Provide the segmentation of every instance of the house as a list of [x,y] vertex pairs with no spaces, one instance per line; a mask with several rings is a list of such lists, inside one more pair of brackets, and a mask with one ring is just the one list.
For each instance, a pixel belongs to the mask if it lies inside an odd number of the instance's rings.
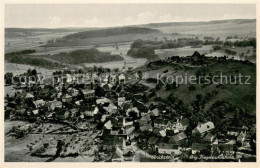
[[25,97],[27,99],[33,99],[34,97],[35,96],[30,93],[27,93]]
[[112,103],[110,103],[107,107],[103,107],[110,115],[116,113],[117,111],[117,106],[116,106]]
[[175,135],[172,137],[171,138],[169,141],[174,144],[179,144],[188,137],[186,135],[184,132],[180,132],[182,133],[179,133]]
[[179,145],[174,144],[160,143],[159,142],[158,149],[158,153],[161,154],[176,155],[180,155],[181,153],[179,146]]
[[138,117],[141,115],[139,114],[140,112],[137,107],[131,107],[133,108],[128,108],[127,112],[126,110],[126,115],[129,116],[129,113],[133,113],[132,112],[136,114],[137,118]]
[[141,126],[140,129],[142,131],[151,131],[149,132],[153,131],[153,128],[151,124],[147,124],[149,125]]
[[104,122],[105,122],[108,116],[109,115],[104,114],[103,116],[102,114],[101,121]]
[[132,140],[135,136],[134,132],[135,128],[136,127],[132,126],[130,127],[125,130],[126,134],[127,135],[129,140]]
[[116,147],[116,150],[112,157],[112,162],[119,162],[123,161],[123,151],[118,147]]
[[207,133],[205,137],[202,139],[205,141],[211,143],[217,144],[218,142],[217,138],[215,137],[217,136],[211,133]]
[[75,101],[75,104],[79,106],[80,106],[83,101],[84,100],[77,100],[79,101]]
[[37,108],[41,107],[45,105],[45,101],[41,99],[39,100],[33,101],[33,103],[35,107],[36,108]]
[[118,147],[121,149],[124,149],[125,147],[125,142],[124,137],[119,136],[115,135],[117,136],[105,136],[104,140],[103,138],[103,143],[102,148],[103,150],[114,151],[112,150]]
[[126,99],[125,97],[119,97],[118,100],[118,106],[123,107],[121,106],[125,103]]
[[62,102],[60,101],[55,100],[57,101],[48,102],[50,103],[49,110],[53,110],[52,111],[56,108],[62,108]]
[[148,114],[149,112],[151,116],[155,116],[155,117],[159,116],[159,112],[158,108],[156,108],[152,110],[151,111],[149,110]]
[[90,107],[90,109],[85,111],[84,114],[85,116],[90,117],[94,117],[94,115],[98,114],[99,110],[98,107],[97,107],[93,105],[94,106]]
[[159,135],[162,137],[165,137],[166,135],[166,130],[162,129],[164,130],[159,131]]
[[107,98],[100,98],[102,99],[98,99],[96,100],[96,104],[99,104],[97,105],[101,104],[102,105],[106,103],[111,103],[111,100]]
[[69,119],[71,115],[70,111],[66,111],[64,114],[64,119]]
[[214,129],[214,123],[209,121],[210,122],[202,123],[204,124],[199,124],[192,132],[193,134],[198,133],[203,134],[213,129]]
[[83,89],[85,90],[81,90],[82,93],[85,99],[87,99],[95,97],[95,90]]
[[154,120],[154,127],[156,128],[165,129],[167,125],[168,121],[168,120],[160,118],[158,118]]
[[185,131],[187,128],[189,124],[189,119],[187,118],[180,120],[180,122],[177,122],[176,126],[176,130],[177,129],[181,131]]
[[76,88],[72,88],[68,91],[69,93],[72,97],[76,97],[79,93],[79,90],[75,89]]
[[240,133],[237,137],[237,142],[241,143],[242,147],[243,146],[246,138],[246,133],[244,132],[240,132]]
[[108,129],[112,129],[113,126],[111,120],[107,121],[104,125],[105,128]]
[[131,121],[127,122],[125,118],[123,118],[123,127],[129,126],[133,125],[133,121]]
[[74,108],[70,110],[71,114],[71,117],[74,118],[76,117],[79,111],[79,109],[75,108]]
[[192,143],[192,148],[191,146],[192,154],[194,154],[199,153],[204,150],[210,150],[210,145],[209,144],[201,143]]
[[237,137],[240,133],[240,132],[247,133],[248,129],[248,128],[244,126],[242,127],[233,127],[231,126],[227,128],[227,133],[228,135]]
[[234,149],[232,144],[213,144],[212,147],[212,152],[214,153],[223,154],[225,156],[233,156],[234,152]]
[[148,114],[147,114],[143,116],[139,121],[140,126],[144,126],[150,123],[151,121],[150,115]]
[[126,78],[125,75],[121,74],[118,76],[118,79],[119,83],[125,83],[126,82]]
[[167,124],[167,128],[174,130],[175,130],[176,133],[180,131],[185,131],[187,128],[189,124],[189,119],[185,118],[186,119],[176,120],[178,121],[173,123],[169,122]]
[[67,95],[62,96],[62,102],[67,102],[68,103],[72,101],[72,96],[68,95],[70,94],[65,94]]

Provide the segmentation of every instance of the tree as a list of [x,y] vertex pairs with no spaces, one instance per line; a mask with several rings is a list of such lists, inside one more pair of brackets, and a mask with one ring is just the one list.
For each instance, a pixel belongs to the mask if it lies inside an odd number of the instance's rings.
[[31,72],[32,77],[33,76],[37,76],[37,73],[36,69],[33,69]]
[[189,91],[193,91],[197,89],[196,88],[194,85],[190,85],[192,86],[189,86]]
[[5,81],[5,84],[11,85],[12,83],[13,73],[7,72],[9,73],[6,73],[4,77]]
[[203,96],[201,94],[197,94],[196,97],[198,100],[199,102],[201,100]]

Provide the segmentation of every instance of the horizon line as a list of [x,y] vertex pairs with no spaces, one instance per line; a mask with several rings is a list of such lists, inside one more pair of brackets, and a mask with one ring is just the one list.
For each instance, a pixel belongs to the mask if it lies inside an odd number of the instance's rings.
[[9,29],[13,29],[11,28],[16,29],[14,28],[19,29],[76,29],[87,28],[92,29],[107,28],[124,27],[133,26],[137,26],[153,24],[159,24],[176,23],[190,23],[207,22],[221,21],[238,20],[256,20],[256,18],[246,18],[248,19],[242,18],[237,18],[235,19],[222,19],[218,20],[214,19],[216,20],[200,21],[180,21],[164,22],[155,22],[139,24],[129,25],[124,25],[112,26],[96,27],[55,27],[51,28],[45,27],[4,27],[6,30],[6,28]]

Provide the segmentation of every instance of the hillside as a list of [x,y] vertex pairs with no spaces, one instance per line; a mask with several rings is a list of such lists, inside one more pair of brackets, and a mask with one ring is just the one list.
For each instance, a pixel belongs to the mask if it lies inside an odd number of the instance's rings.
[[221,20],[217,21],[201,22],[182,22],[160,23],[155,23],[140,25],[140,27],[143,27],[156,29],[161,31],[164,33],[178,33],[184,35],[210,36],[224,38],[228,35],[236,35],[245,36],[256,37],[256,19],[237,19],[233,20]]
[[59,33],[64,34],[69,34],[73,33],[78,32],[89,30],[91,30],[91,28],[58,28],[54,29],[46,28],[5,28],[5,38],[10,38],[27,37],[31,37],[40,35],[51,34],[55,34]]
[[237,24],[254,23],[256,22],[256,19],[235,19],[233,20],[220,20],[208,21],[192,22],[172,22],[156,23],[152,23],[140,25],[140,26],[150,28],[158,28],[162,27],[177,26],[188,26],[205,25],[209,25],[230,23]]
[[[232,106],[243,109],[248,116],[256,116],[256,105],[255,107],[256,100],[256,65],[251,63],[246,63],[241,61],[229,60],[222,61],[213,57],[207,57],[204,66],[201,62],[198,66],[191,65],[189,58],[176,56],[175,59],[164,61],[158,61],[152,62],[145,66],[136,69],[136,72],[141,72],[149,75],[149,80],[142,81],[142,84],[148,86],[152,89],[156,86],[155,94],[162,99],[167,99],[170,94],[172,94],[177,98],[188,108],[196,102],[198,95],[201,95],[205,100],[200,102],[201,104],[199,111],[206,113],[216,102],[221,101],[229,102]],[[193,84],[189,82],[185,83],[185,77],[189,78],[190,76],[197,77],[212,76],[210,77],[216,76],[217,82],[215,83],[204,84],[205,81],[201,80],[203,82],[199,83],[198,81]],[[184,78],[177,87],[175,82],[167,84],[166,77],[168,76],[173,78],[179,76]],[[157,82],[158,79],[157,74],[164,74],[164,78],[161,78],[166,84],[158,85]],[[241,73],[245,77],[241,78],[242,84],[238,84],[238,77]],[[227,78],[220,78],[221,74]],[[231,77],[233,84],[226,82],[231,81]],[[224,81],[220,84],[222,79]],[[248,80],[247,84],[244,83]],[[251,78],[245,78],[246,75],[247,77]]]
[[71,52],[65,53],[64,52],[50,56],[50,59],[61,62],[62,63],[74,64],[89,63],[98,63],[103,62],[118,61],[123,60],[123,57],[122,57],[118,55],[111,55],[110,53],[106,52],[101,52],[96,49],[92,48],[93,49],[77,50]]
[[148,28],[129,27],[128,27],[121,27],[117,28],[112,28],[104,29],[92,30],[83,32],[75,33],[64,37],[62,38],[66,40],[79,39],[83,39],[100,37],[115,36],[130,34],[142,34],[155,33],[159,33],[159,31],[157,30],[152,29]]
[[56,39],[56,41],[51,42],[45,45],[47,47],[51,47],[72,46],[77,46],[82,45],[80,46],[89,45],[94,45],[110,43],[114,43],[131,42],[138,39],[146,39],[153,36],[160,36],[162,33],[158,30],[148,28],[134,27],[117,27],[113,28],[108,28],[92,30],[81,32],[70,34],[65,36],[61,38]]

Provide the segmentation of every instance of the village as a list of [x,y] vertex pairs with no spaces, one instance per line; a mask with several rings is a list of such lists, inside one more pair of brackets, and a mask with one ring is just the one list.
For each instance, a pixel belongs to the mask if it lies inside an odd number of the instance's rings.
[[[49,157],[53,159],[80,156],[91,157],[90,161],[97,162],[136,162],[159,161],[169,162],[188,161],[242,161],[256,157],[252,154],[250,146],[255,143],[248,133],[249,129],[246,125],[238,126],[229,125],[224,131],[220,132],[216,131],[216,123],[209,119],[194,124],[194,120],[187,115],[180,100],[172,98],[167,102],[159,98],[151,99],[153,92],[147,96],[147,86],[140,84],[135,72],[130,68],[125,67],[121,70],[112,71],[101,73],[92,73],[88,76],[89,80],[82,82],[86,73],[82,70],[63,70],[55,72],[52,79],[47,79],[43,82],[33,81],[27,82],[19,82],[15,85],[11,94],[7,94],[5,98],[5,120],[18,120],[27,121],[28,123],[24,125],[13,126],[11,130],[5,134],[16,139],[23,138],[30,135],[43,135],[45,140],[37,140],[33,143],[27,143],[26,148],[32,156],[39,157]],[[202,65],[208,62],[220,61],[226,58],[212,58],[211,60],[196,53],[183,62],[188,63],[191,57],[193,61],[201,61],[197,64]],[[225,114],[223,120],[235,120],[234,116]],[[41,75],[28,69],[26,80],[33,74]],[[180,62],[180,58],[173,57],[166,62]],[[175,105],[169,105],[169,102]]]

